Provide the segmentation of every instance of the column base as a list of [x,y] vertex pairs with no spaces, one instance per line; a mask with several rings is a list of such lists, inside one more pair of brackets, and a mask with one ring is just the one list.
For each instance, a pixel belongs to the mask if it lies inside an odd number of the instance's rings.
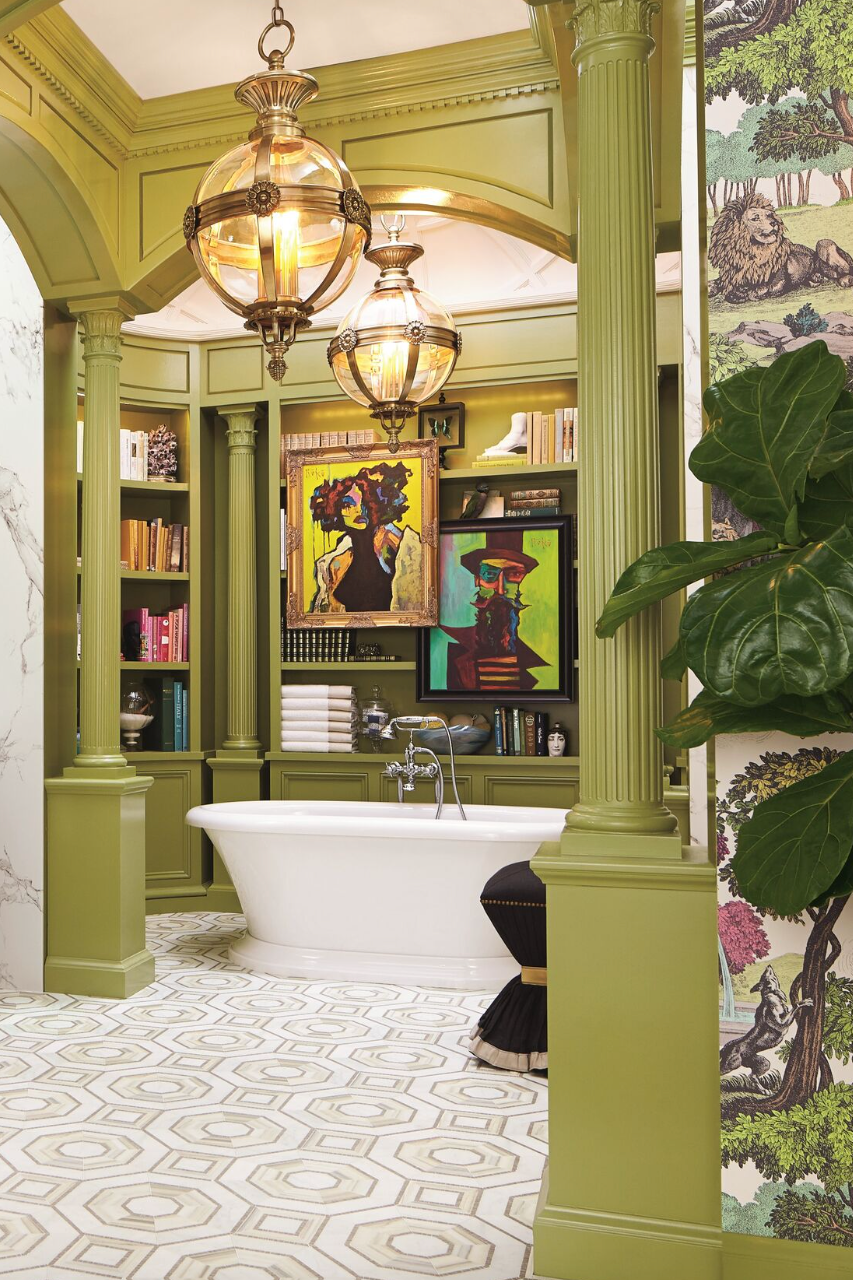
[[[224,803],[242,801],[255,801],[263,798],[263,778],[264,760],[252,752],[232,750],[226,746],[206,762],[213,772],[213,803]],[[207,890],[206,910],[224,913],[241,913],[242,909],[236,891],[219,854],[213,849],[213,879]]]
[[145,947],[145,796],[154,779],[136,775],[134,768],[89,772],[71,766],[61,778],[49,779],[45,784],[47,795],[47,955],[44,981],[49,992],[122,999],[154,981],[154,960]]
[[534,1274],[558,1280],[721,1280],[720,1217],[718,1022],[715,866],[682,859],[679,835],[634,838],[623,835],[579,835],[567,832],[560,841],[542,845],[531,865],[547,885],[550,1175],[534,1223]]
[[155,959],[145,948],[135,955],[118,962],[100,961],[87,958],[48,956],[45,963],[45,989],[50,992],[73,993],[77,995],[119,999],[127,998],[152,983],[155,978]]
[[548,1202],[547,1174],[543,1184],[534,1225],[533,1274],[551,1280],[689,1280],[722,1280],[722,1233],[719,1228],[698,1226],[693,1224],[567,1209]]

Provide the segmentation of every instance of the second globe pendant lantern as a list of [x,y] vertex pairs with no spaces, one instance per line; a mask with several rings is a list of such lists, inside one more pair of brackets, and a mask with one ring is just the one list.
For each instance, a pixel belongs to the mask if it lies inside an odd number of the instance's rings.
[[389,451],[398,451],[400,431],[419,406],[437,394],[453,372],[461,347],[461,338],[451,316],[443,305],[415,285],[408,268],[425,252],[420,245],[400,241],[406,218],[399,216],[391,220],[381,218],[390,241],[364,253],[368,261],[380,267],[380,275],[372,291],[357,303],[342,321],[328,349],[328,359],[334,375],[342,390],[355,402],[370,408],[389,436]]
[[[312,315],[331,304],[350,283],[371,237],[370,209],[343,160],[328,147],[307,137],[295,114],[300,106],[316,97],[320,87],[309,73],[286,69],[285,60],[294,43],[294,29],[277,3],[257,46],[268,68],[244,80],[234,95],[258,114],[247,142],[226,153],[207,170],[184,217],[184,234],[204,280],[230,309],[245,318],[246,328],[260,334],[269,355],[270,377],[279,382],[286,372],[285,354],[300,331],[310,327]],[[264,53],[265,37],[282,27],[288,34],[286,48]]]

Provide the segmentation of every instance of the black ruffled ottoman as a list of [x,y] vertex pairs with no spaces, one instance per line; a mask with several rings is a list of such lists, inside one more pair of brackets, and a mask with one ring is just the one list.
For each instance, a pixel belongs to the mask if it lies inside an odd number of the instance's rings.
[[470,1047],[475,1056],[494,1066],[518,1071],[547,1070],[547,1022],[545,886],[530,868],[529,862],[518,862],[502,869],[490,878],[482,891],[481,904],[502,940],[521,967],[521,974],[510,980],[481,1017],[470,1038]]

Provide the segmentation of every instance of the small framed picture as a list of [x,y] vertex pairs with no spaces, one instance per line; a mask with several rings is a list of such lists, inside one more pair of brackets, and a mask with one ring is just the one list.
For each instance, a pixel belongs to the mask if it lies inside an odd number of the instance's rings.
[[493,702],[572,700],[574,693],[573,641],[574,577],[570,570],[569,515],[549,518],[473,520],[442,522],[439,528],[439,625],[421,631],[418,658],[418,701],[441,701],[487,699]]
[[440,449],[464,449],[465,407],[463,402],[446,402],[442,393],[438,402],[421,406],[419,410],[418,423],[418,438],[427,440],[435,439]]

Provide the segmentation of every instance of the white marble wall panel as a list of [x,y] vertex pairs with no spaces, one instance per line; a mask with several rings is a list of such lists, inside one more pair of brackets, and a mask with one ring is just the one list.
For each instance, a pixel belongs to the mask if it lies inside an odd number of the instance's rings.
[[44,798],[43,759],[43,498],[44,486],[43,403],[43,305],[36,284],[18,247],[5,225],[0,221],[0,821],[0,988],[41,992],[43,980],[43,928]]

